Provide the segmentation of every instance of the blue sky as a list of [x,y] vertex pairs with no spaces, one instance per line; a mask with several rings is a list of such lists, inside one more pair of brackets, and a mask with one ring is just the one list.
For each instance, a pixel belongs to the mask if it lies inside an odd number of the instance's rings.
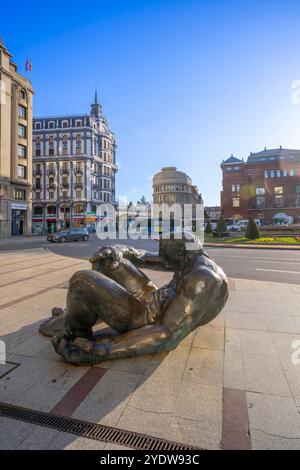
[[27,56],[32,60],[33,70],[30,76],[35,89],[34,115],[68,114],[88,112],[96,84],[103,109],[117,138],[119,169],[117,176],[117,195],[127,195],[129,200],[136,200],[144,194],[151,199],[151,177],[163,166],[173,165],[190,175],[201,191],[207,205],[218,204],[221,185],[220,161],[232,154],[246,158],[251,151],[277,147],[300,148],[300,106],[292,102],[292,82],[300,79],[300,4],[296,1],[216,1],[172,0],[132,1],[96,0],[91,3],[52,0],[51,2],[28,1],[24,11],[23,2],[14,1],[11,15],[11,4],[1,5],[1,16],[9,17],[9,21],[1,22],[0,34],[23,74]]

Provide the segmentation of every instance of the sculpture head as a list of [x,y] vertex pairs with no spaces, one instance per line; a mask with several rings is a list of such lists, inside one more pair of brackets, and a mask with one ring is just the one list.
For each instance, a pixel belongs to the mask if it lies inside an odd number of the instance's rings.
[[180,234],[182,238],[175,238],[174,233],[168,234],[160,238],[159,247],[159,255],[162,259],[166,266],[171,269],[178,270],[182,269],[186,263],[197,255],[204,253],[203,246],[200,240],[191,232],[184,231]]

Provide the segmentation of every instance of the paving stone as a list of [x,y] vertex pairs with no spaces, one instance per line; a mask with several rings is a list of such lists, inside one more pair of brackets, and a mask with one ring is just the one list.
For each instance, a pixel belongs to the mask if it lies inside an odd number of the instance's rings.
[[232,388],[241,390],[245,390],[246,386],[244,372],[242,355],[241,352],[234,351],[230,350],[225,350],[224,373],[224,387],[228,388]]
[[135,408],[129,405],[125,409],[117,424],[118,429],[119,428],[154,436],[164,438],[166,431],[170,425],[171,415],[170,413],[161,413],[153,412]]
[[291,438],[291,439],[273,435],[270,435],[263,432],[255,430],[251,432],[251,441],[253,450],[300,450],[300,439],[295,438]]
[[207,325],[201,327],[196,331],[193,343],[193,348],[196,347],[207,349],[224,350],[224,328],[220,327],[216,327]]
[[270,356],[255,354],[243,354],[244,374],[245,374],[246,390],[261,393],[270,394],[287,397],[292,396],[289,388],[278,358],[274,356]]
[[193,348],[189,357],[183,379],[185,381],[189,381],[204,385],[213,386],[218,386],[222,387],[223,383],[223,366],[224,354],[222,351],[203,349],[197,348]]
[[247,396],[250,427],[251,436],[253,431],[259,431],[263,433],[287,439],[299,439],[300,435],[300,416],[297,410],[295,403],[292,398],[275,396],[259,393],[254,393],[248,392]]
[[142,376],[138,374],[134,374],[117,370],[109,369],[100,380],[75,411],[72,417],[111,426],[115,426],[118,420],[122,414],[127,403],[140,381]]
[[240,336],[242,351],[245,354],[252,354],[273,356],[277,356],[276,350],[273,344],[272,336],[269,332],[254,331],[240,330]]

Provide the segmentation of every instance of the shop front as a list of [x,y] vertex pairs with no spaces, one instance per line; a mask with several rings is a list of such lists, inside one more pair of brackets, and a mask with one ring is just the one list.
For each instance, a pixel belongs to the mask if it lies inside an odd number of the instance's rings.
[[27,211],[28,207],[26,203],[12,203],[11,207],[12,211],[12,236],[16,236],[23,235],[27,233]]

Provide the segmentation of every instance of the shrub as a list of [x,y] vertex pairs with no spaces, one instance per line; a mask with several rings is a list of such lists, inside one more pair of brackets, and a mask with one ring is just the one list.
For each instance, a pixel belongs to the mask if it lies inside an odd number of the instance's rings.
[[224,234],[222,233],[227,233],[227,227],[223,215],[221,215],[219,220],[217,224],[216,231],[219,235]]
[[247,238],[252,240],[257,239],[261,238],[260,237],[259,231],[257,226],[255,220],[251,217],[248,222],[245,235],[246,237]]
[[208,219],[205,229],[205,233],[207,234],[211,234],[213,232],[211,224],[209,220]]

